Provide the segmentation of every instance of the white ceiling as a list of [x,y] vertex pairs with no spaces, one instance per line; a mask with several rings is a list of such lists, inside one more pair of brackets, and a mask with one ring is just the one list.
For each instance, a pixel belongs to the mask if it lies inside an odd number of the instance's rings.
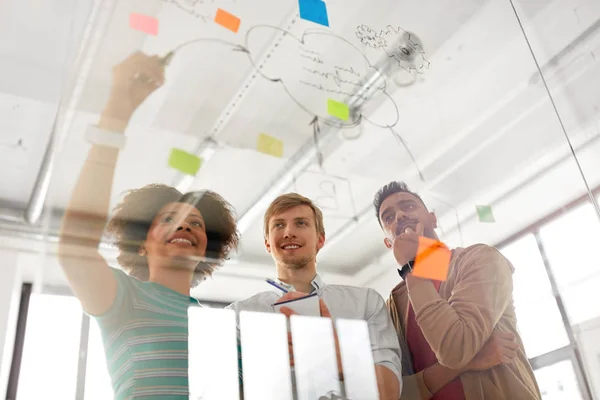
[[[82,138],[86,126],[95,121],[107,98],[111,66],[135,50],[164,55],[178,45],[194,38],[212,38],[181,48],[167,70],[167,83],[138,110],[128,132],[128,144],[120,157],[113,189],[113,205],[123,191],[150,183],[178,184],[181,176],[166,165],[171,147],[195,151],[209,134],[221,144],[213,157],[204,165],[189,188],[211,188],[232,202],[241,217],[265,194],[271,196],[285,174],[295,170],[295,179],[281,185],[279,192],[293,190],[309,196],[323,205],[329,242],[319,256],[319,268],[333,280],[356,284],[369,284],[393,264],[383,248],[381,233],[370,206],[375,190],[392,179],[406,180],[438,214],[441,237],[452,246],[479,242],[495,244],[586,191],[584,185],[515,15],[508,0],[470,1],[326,0],[331,28],[324,28],[298,18],[296,0],[222,0],[206,1],[174,0],[210,18],[218,6],[242,18],[237,35],[206,19],[191,16],[167,1],[71,1],[1,0],[0,9],[0,200],[25,206],[35,182],[62,92],[64,105],[70,99],[74,114],[61,107],[60,153],[52,177],[49,204],[57,211],[65,206],[89,145]],[[600,3],[595,0],[513,1],[591,187],[600,184],[599,142],[600,68]],[[356,27],[365,24],[377,31],[393,25],[418,35],[430,64],[410,87],[399,87],[393,77],[406,78],[407,72],[395,65],[386,75],[387,101],[373,101],[362,110],[366,120],[357,127],[339,130],[322,127],[323,133],[330,132],[320,145],[326,159],[322,171],[314,160],[299,171],[293,164],[312,143],[311,112],[321,113],[328,95],[320,91],[302,91],[297,79],[306,79],[298,44],[290,34],[279,41],[277,28],[285,29],[298,38],[311,29],[338,35],[313,34],[305,36],[304,49],[321,52],[326,61],[371,70],[385,59],[385,52],[364,46],[355,35]],[[220,299],[225,284],[255,282],[272,273],[271,261],[264,252],[260,212],[244,232],[240,257],[222,269],[204,289]],[[152,38],[127,27],[130,12],[152,15],[160,20],[160,35]],[[256,136],[263,131],[284,141],[284,156],[281,160],[255,151]],[[407,142],[426,180],[421,181],[413,162],[388,129],[377,127],[397,120],[395,129]],[[492,204],[497,223],[480,224],[475,217],[475,204]],[[247,46],[251,54],[231,50],[237,44]],[[265,79],[263,75],[282,78],[285,85]],[[336,199],[325,196],[335,187]],[[258,65],[265,61],[259,74],[251,62]]]

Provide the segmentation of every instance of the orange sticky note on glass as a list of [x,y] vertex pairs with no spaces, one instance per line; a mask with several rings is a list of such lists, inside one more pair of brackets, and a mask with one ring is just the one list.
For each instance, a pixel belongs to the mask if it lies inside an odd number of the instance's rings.
[[442,242],[432,239],[424,237],[419,237],[418,249],[413,268],[412,275],[423,278],[441,281],[445,281],[447,278],[452,252]]
[[159,23],[157,19],[153,17],[141,14],[135,13],[130,14],[129,24],[131,28],[137,30],[141,31],[150,35],[157,36],[158,34],[158,27]]
[[217,11],[215,18],[215,22],[232,31],[237,34],[241,21],[239,18],[232,14],[226,11],[219,8]]

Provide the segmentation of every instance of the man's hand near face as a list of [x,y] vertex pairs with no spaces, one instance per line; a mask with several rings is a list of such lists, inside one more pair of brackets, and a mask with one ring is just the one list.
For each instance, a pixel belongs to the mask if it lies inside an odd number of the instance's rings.
[[392,245],[394,256],[399,266],[402,266],[409,262],[414,260],[417,254],[419,243],[419,237],[423,236],[424,230],[423,224],[419,222],[416,226],[416,231],[414,231],[410,228],[406,228],[405,232],[401,232],[395,236],[392,242]]

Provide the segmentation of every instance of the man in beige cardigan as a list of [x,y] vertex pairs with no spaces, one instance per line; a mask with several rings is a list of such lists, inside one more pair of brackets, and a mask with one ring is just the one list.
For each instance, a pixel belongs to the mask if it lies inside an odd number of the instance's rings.
[[[503,399],[510,400],[541,399],[541,395],[516,327],[516,318],[512,295],[512,265],[494,248],[481,244],[451,250],[440,248],[448,253],[449,265],[447,280],[441,281],[421,278],[412,273],[419,246],[419,237],[439,240],[434,230],[437,226],[435,215],[428,211],[421,198],[401,182],[391,182],[378,191],[373,201],[378,220],[386,236],[384,243],[394,254],[402,280],[393,290],[388,301],[388,307],[398,334],[403,356],[403,399]],[[492,353],[496,355],[496,361],[490,363]],[[508,343],[512,338],[516,342],[512,347]]]

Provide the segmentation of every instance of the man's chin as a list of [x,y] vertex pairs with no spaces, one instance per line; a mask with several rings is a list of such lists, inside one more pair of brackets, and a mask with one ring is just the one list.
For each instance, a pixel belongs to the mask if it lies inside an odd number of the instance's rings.
[[300,269],[304,268],[310,261],[310,259],[306,257],[287,257],[283,259],[282,258],[281,263],[291,269],[299,270]]

